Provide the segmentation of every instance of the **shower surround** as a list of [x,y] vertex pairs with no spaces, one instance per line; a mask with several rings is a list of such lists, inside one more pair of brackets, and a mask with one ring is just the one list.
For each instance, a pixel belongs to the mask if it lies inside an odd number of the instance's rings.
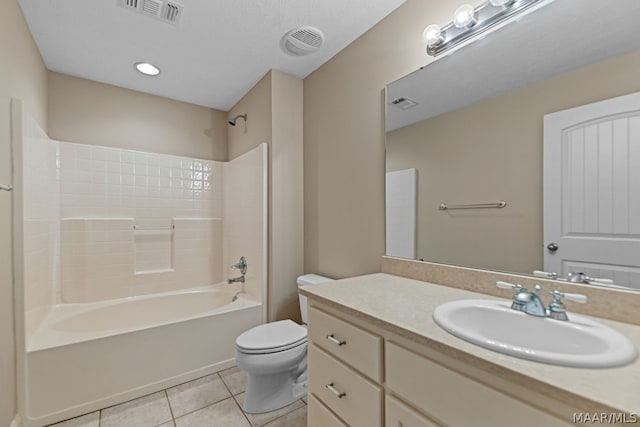
[[[24,185],[23,204],[25,327],[26,349],[26,425],[42,425],[173,385],[232,365],[235,335],[266,320],[267,198],[266,143],[228,163],[48,140],[44,137],[24,139],[22,148]],[[245,285],[226,285],[225,280],[238,272],[227,268],[244,254],[250,264]],[[233,304],[230,298],[240,291],[242,297]],[[220,295],[213,298],[199,299],[198,295]],[[150,318],[149,313],[160,310],[163,314]],[[92,383],[78,375],[78,367]],[[124,307],[141,307],[137,313]]]

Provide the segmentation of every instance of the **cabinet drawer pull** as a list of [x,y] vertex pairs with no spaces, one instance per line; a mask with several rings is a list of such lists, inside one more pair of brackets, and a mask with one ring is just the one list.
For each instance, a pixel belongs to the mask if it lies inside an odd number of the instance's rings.
[[346,396],[346,394],[345,392],[341,392],[334,387],[333,384],[334,383],[331,383],[324,386],[333,394],[338,398],[340,399]]
[[334,334],[329,334],[331,335],[327,335],[326,338],[327,339],[333,343],[339,346],[345,345],[346,343],[346,341],[345,340],[341,340],[335,337]]

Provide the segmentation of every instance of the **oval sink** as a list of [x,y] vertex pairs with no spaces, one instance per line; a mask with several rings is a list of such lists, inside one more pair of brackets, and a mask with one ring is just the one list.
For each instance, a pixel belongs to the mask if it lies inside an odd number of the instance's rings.
[[625,365],[633,361],[637,354],[636,349],[632,342],[618,332],[600,323],[582,316],[571,313],[569,321],[562,321],[529,315],[510,308],[510,303],[490,300],[458,300],[442,304],[434,310],[433,319],[441,328],[459,338],[488,349],[528,360],[557,365],[585,368],[605,368]]

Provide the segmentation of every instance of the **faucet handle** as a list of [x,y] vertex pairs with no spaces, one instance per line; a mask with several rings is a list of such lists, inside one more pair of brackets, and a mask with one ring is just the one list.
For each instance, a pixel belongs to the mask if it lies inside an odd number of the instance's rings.
[[513,284],[508,282],[502,281],[497,281],[496,284],[497,287],[503,289],[512,289],[516,291],[517,292],[525,288],[523,287],[519,284]]
[[560,301],[560,299],[565,298],[565,299],[580,303],[586,303],[588,300],[587,296],[583,295],[584,294],[568,293],[563,293],[556,290],[552,291],[550,291],[550,293],[553,297],[555,302],[556,301]]
[[239,262],[234,264],[229,267],[231,268],[240,270],[241,274],[245,275],[247,271],[247,265],[246,258],[242,255],[239,261]]
[[557,273],[553,272],[549,272],[538,270],[534,270],[532,275],[539,277],[549,279],[557,279],[558,277]]

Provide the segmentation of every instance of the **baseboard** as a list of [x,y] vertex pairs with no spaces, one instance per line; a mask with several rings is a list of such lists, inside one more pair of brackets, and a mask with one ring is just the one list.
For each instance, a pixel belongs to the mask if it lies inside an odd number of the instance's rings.
[[16,414],[9,427],[22,427],[21,419],[20,414]]

